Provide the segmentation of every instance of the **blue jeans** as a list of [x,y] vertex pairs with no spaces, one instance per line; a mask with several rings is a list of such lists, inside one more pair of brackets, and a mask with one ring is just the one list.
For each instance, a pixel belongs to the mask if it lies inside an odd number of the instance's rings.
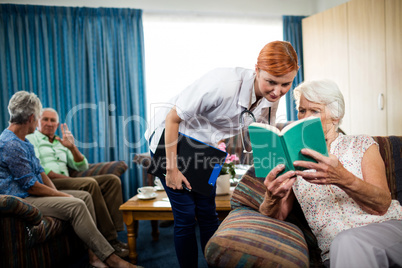
[[198,267],[198,250],[195,229],[197,221],[198,221],[200,232],[200,239],[202,251],[204,251],[206,245],[211,236],[215,233],[219,225],[219,221],[217,217],[215,200],[216,192],[215,186],[209,197],[185,190],[174,190],[166,186],[166,181],[162,177],[161,181],[169,198],[171,204],[174,217],[174,238],[176,253],[180,266],[181,267]]
[[[215,197],[216,195],[216,184],[211,192],[210,196],[206,196],[185,190],[174,190],[166,186],[166,181],[164,178],[160,178],[164,188],[170,201],[174,218],[174,241],[176,254],[181,268],[193,268],[198,267],[198,249],[195,231],[196,223],[198,221],[200,232],[201,247],[203,252],[207,243],[219,226],[219,222],[216,211]],[[153,133],[149,140],[149,144],[153,137]],[[151,157],[153,157],[153,152],[150,151]]]

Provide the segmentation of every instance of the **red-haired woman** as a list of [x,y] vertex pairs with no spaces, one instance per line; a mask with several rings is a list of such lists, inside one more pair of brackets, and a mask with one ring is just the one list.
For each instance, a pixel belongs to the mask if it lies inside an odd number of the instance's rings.
[[255,70],[240,68],[220,68],[211,71],[196,81],[170,100],[153,119],[145,135],[150,144],[151,153],[154,153],[164,128],[165,134],[166,154],[167,158],[166,177],[161,179],[172,206],[175,221],[174,234],[176,253],[181,267],[198,267],[198,254],[195,230],[196,220],[199,225],[202,250],[219,225],[216,212],[215,201],[215,191],[208,197],[184,190],[182,184],[191,189],[190,183],[177,168],[177,147],[178,131],[208,144],[217,145],[219,141],[238,134],[247,126],[241,118],[245,111],[252,113],[257,122],[275,123],[276,113],[280,98],[288,92],[299,69],[297,55],[290,43],[281,41],[274,41],[265,45],[259,54],[256,65]]

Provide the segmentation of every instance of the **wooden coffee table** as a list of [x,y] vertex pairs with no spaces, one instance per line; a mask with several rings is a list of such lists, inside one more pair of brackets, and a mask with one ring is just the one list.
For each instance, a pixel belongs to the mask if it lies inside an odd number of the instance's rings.
[[[153,199],[143,200],[139,199],[137,195],[130,199],[119,207],[123,214],[124,221],[127,227],[127,237],[129,249],[129,256],[130,262],[136,264],[138,255],[136,248],[136,239],[138,235],[138,220],[152,220],[152,234],[153,240],[158,240],[159,234],[157,220],[173,220],[173,213],[165,191],[157,191],[157,197]],[[218,215],[218,219],[223,220],[228,215],[231,209],[230,203],[230,199],[235,187],[231,187],[230,194],[224,195],[216,196],[216,208]]]

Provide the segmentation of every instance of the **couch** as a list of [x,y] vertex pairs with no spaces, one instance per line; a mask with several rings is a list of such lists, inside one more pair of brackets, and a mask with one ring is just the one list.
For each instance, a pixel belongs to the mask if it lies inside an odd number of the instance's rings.
[[[84,243],[77,237],[69,223],[52,217],[44,217],[41,213],[35,206],[31,205],[20,198],[8,195],[0,195],[0,267],[65,267],[72,263],[86,252]],[[105,174],[113,174],[120,176],[125,172],[128,167],[124,161],[115,161],[88,165],[89,169],[81,172],[73,171],[69,175],[75,177],[91,176]]]
[[[232,196],[231,203],[232,210],[209,241],[205,249],[205,256],[208,263],[211,267],[322,267],[320,252],[315,238],[304,217],[299,204],[296,202],[292,211],[286,220],[282,221],[267,217],[258,212],[259,207],[263,200],[265,193],[264,178],[255,177],[254,169],[252,166],[242,178],[236,187]],[[381,155],[385,163],[387,180],[393,199],[397,199],[402,205],[402,137],[391,136],[387,137],[378,137],[373,137],[379,144]]]

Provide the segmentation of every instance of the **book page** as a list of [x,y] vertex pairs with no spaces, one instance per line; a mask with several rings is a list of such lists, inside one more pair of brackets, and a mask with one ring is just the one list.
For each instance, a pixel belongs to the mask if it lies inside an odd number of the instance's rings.
[[311,149],[317,151],[322,154],[328,156],[327,148],[320,118],[306,118],[309,120],[300,120],[301,122],[288,129],[287,130],[283,137],[286,144],[289,155],[292,162],[292,167],[294,161],[298,160],[305,161],[311,161],[316,162],[315,160],[309,157],[305,156],[301,153],[301,149],[306,148]]
[[255,122],[250,125],[251,126],[262,128],[264,128],[273,132],[277,134],[277,135],[281,135],[281,131],[277,128],[274,126],[269,125],[269,124]]
[[284,135],[287,131],[296,126],[300,124],[302,124],[306,121],[310,120],[314,120],[314,119],[319,117],[310,116],[310,117],[298,120],[298,121],[293,122],[290,124],[284,127],[281,131],[281,135]]

